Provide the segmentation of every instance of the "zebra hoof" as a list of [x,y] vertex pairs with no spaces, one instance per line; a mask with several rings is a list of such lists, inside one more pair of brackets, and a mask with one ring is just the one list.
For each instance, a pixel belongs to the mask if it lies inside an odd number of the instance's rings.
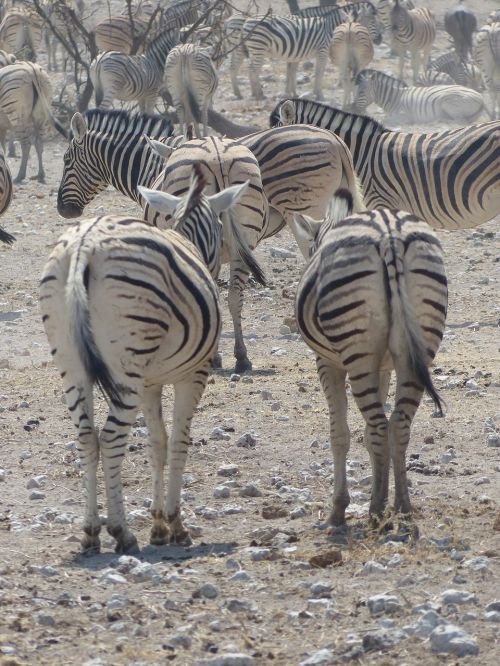
[[190,536],[188,531],[183,528],[178,530],[170,535],[170,539],[169,540],[170,544],[180,545],[185,547],[190,546],[194,543],[193,542]]
[[86,557],[90,557],[100,553],[100,539],[97,537],[86,535],[81,539],[81,554]]
[[235,373],[240,374],[242,374],[246,372],[251,372],[253,367],[251,361],[247,358],[243,358],[245,359],[239,359],[236,361],[235,368]]

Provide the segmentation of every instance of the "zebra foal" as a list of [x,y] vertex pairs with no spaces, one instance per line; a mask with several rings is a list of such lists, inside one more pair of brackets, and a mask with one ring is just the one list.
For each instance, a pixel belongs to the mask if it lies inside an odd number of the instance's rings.
[[172,98],[172,102],[178,114],[179,122],[183,127],[184,134],[187,129],[187,124],[194,123],[196,135],[201,136],[199,128],[192,113],[190,97],[194,96],[201,110],[203,126],[203,135],[207,135],[208,111],[212,104],[212,100],[218,84],[218,75],[208,51],[190,43],[176,46],[171,50],[166,59],[164,77],[164,84]]
[[353,20],[342,24],[335,29],[329,48],[330,58],[333,64],[339,68],[339,77],[343,90],[343,108],[351,103],[354,83],[359,71],[367,67],[373,59],[374,53],[374,47],[368,29]]
[[478,92],[469,88],[455,84],[449,85],[437,85],[425,87],[409,86],[404,82],[382,72],[371,69],[360,71],[356,78],[353,110],[362,114],[371,103],[375,103],[383,108],[386,113],[386,117],[394,121],[401,120],[408,123],[437,121],[444,120],[469,123],[478,118],[485,108],[482,95]]
[[[161,231],[147,225],[141,220],[115,216],[107,216],[83,221],[63,234],[44,268],[40,286],[40,303],[43,322],[55,363],[60,372],[71,417],[78,432],[78,447],[87,491],[82,544],[83,551],[99,551],[101,522],[97,510],[96,479],[99,457],[103,464],[108,508],[107,530],[116,540],[118,553],[137,550],[137,539],[127,526],[122,495],[121,466],[125,453],[127,436],[141,405],[148,426],[153,488],[151,544],[186,543],[190,537],[182,522],[180,504],[182,477],[187,457],[192,416],[206,386],[210,361],[216,350],[220,331],[220,317],[217,287],[205,263],[220,256],[223,229],[218,216],[236,201],[246,187],[245,183],[208,197],[203,193],[204,181],[197,172],[185,197],[163,194],[163,201],[175,215],[174,230]],[[174,384],[174,400],[171,440],[167,447],[167,435],[162,418],[161,392],[164,384]],[[105,425],[98,434],[94,421],[93,386],[96,382],[108,398],[109,410]],[[164,468],[168,457],[168,484],[166,502],[164,507]],[[235,236],[235,248],[253,261],[248,249],[240,246]]]
[[[333,506],[329,521],[334,526],[345,525],[345,512],[350,502],[346,473],[346,460],[349,448],[349,432],[347,417],[346,376],[350,383],[354,399],[366,423],[364,443],[370,454],[373,480],[369,513],[373,522],[377,523],[383,515],[388,499],[390,462],[392,462],[395,481],[394,511],[409,516],[412,510],[408,490],[405,456],[410,436],[410,426],[426,389],[441,414],[441,401],[433,385],[428,369],[439,347],[444,331],[447,306],[447,280],[439,241],[428,225],[411,214],[395,210],[368,211],[337,221],[349,213],[350,201],[340,189],[323,223],[296,217],[295,234],[308,238],[313,254],[299,283],[296,298],[296,316],[299,330],[308,346],[315,352],[318,374],[329,408],[331,445],[334,463],[334,483]],[[396,373],[395,406],[389,420],[383,412],[392,368]]]

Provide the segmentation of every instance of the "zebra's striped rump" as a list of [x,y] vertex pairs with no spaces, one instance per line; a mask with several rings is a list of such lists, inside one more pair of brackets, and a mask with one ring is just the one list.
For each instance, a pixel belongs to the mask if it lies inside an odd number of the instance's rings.
[[[153,490],[151,543],[184,542],[189,538],[180,518],[180,493],[190,437],[191,419],[206,386],[210,361],[216,350],[220,331],[218,290],[197,249],[175,230],[161,231],[144,224],[142,220],[111,216],[84,221],[68,230],[56,245],[43,271],[40,289],[40,302],[44,325],[55,363],[61,373],[67,404],[78,435],[78,447],[87,492],[82,550],[99,550],[100,521],[97,509],[96,477],[99,458],[103,463],[108,507],[107,529],[117,542],[117,552],[130,552],[137,548],[136,538],[127,527],[122,495],[121,466],[125,453],[127,436],[141,406],[148,426]],[[109,401],[109,415],[99,434],[94,423],[92,385],[95,381],[102,387]],[[161,396],[162,385],[173,384],[175,393],[171,438],[167,449],[167,436],[162,417]],[[163,473],[168,454],[168,494],[165,508]]]
[[[428,225],[414,216],[400,211],[383,209],[350,216],[338,222],[326,219],[321,227],[317,248],[299,283],[296,300],[297,323],[304,340],[316,353],[319,377],[329,406],[331,438],[335,474],[332,524],[345,523],[345,510],[349,503],[346,475],[346,459],[349,447],[349,433],[346,416],[347,404],[345,389],[346,375],[351,385],[353,397],[366,423],[365,443],[370,453],[374,477],[369,514],[377,518],[383,514],[388,496],[389,467],[392,459],[396,485],[395,510],[404,514],[411,512],[407,483],[405,457],[412,421],[425,389],[430,393],[440,413],[441,404],[428,370],[443,336],[447,306],[447,281],[439,241]],[[389,420],[384,413],[391,368],[396,370],[395,406]]]

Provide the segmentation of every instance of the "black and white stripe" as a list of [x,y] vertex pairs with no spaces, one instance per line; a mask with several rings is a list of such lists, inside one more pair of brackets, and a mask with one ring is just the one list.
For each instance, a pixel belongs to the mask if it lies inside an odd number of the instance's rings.
[[410,52],[413,75],[413,82],[417,83],[420,67],[425,71],[436,33],[436,23],[433,13],[427,8],[408,9],[401,0],[395,0],[390,12],[391,22],[391,45],[399,56],[399,78],[404,80],[404,63],[406,52]]
[[490,113],[492,118],[500,118],[500,22],[494,23],[483,26],[477,33],[473,52],[475,61],[482,75],[485,86],[489,94],[491,104]]
[[363,113],[370,104],[374,103],[382,107],[391,121],[403,121],[407,123],[439,121],[448,121],[464,123],[470,123],[477,119],[484,110],[484,102],[481,93],[466,87],[457,85],[437,85],[425,87],[409,86],[402,81],[379,71],[367,69],[360,72],[356,77],[353,110]]
[[[370,454],[373,478],[369,516],[377,523],[383,516],[388,498],[390,463],[394,468],[395,488],[394,510],[409,517],[412,509],[409,496],[405,460],[412,422],[425,390],[430,394],[441,413],[441,404],[428,370],[439,347],[444,332],[447,307],[447,282],[440,243],[428,225],[414,216],[400,211],[383,209],[354,215],[338,221],[330,216],[321,225],[314,253],[298,285],[296,300],[296,317],[299,330],[308,346],[315,352],[319,377],[329,408],[331,445],[334,463],[333,509],[329,520],[332,525],[343,525],[350,500],[346,475],[346,460],[349,449],[349,433],[345,381],[349,381],[354,399],[366,424],[364,443]],[[396,373],[394,408],[389,419],[384,411],[392,368]],[[312,243],[317,232],[314,222],[297,220],[298,233],[306,233]]]
[[36,13],[25,8],[13,8],[7,11],[0,25],[0,48],[16,55],[21,58],[34,61],[42,41],[42,23]]
[[471,88],[478,91],[482,91],[484,87],[480,71],[476,65],[459,57],[455,51],[445,53],[429,62],[427,71],[425,73],[428,77],[430,72],[443,73],[449,75],[454,83]]
[[[11,203],[13,190],[11,173],[2,150],[0,146],[0,218],[5,212]],[[0,241],[4,243],[10,244],[13,242],[14,238],[0,226]]]
[[[97,468],[100,457],[103,465],[108,507],[107,530],[117,541],[117,551],[125,552],[137,549],[137,540],[127,526],[122,495],[121,466],[125,453],[127,436],[141,406],[148,426],[153,490],[151,543],[184,542],[190,538],[181,520],[180,503],[182,480],[190,438],[191,419],[206,385],[210,360],[216,351],[220,328],[220,318],[217,287],[200,254],[208,241],[201,233],[211,234],[221,250],[222,233],[218,215],[232,205],[245,185],[208,197],[202,193],[203,181],[196,177],[187,196],[181,200],[171,196],[169,203],[175,212],[175,230],[161,231],[144,224],[141,220],[110,216],[86,220],[68,230],[55,247],[43,271],[40,289],[40,302],[43,321],[55,363],[62,376],[66,399],[73,422],[78,431],[78,447],[87,492],[82,550],[99,550],[100,519],[97,508]],[[98,434],[94,422],[93,383],[100,385],[109,400],[109,413],[105,424]],[[174,401],[171,436],[167,451],[167,436],[162,417],[161,394],[163,384],[174,384]],[[165,507],[163,472],[168,457],[168,487]],[[181,234],[191,228],[194,245]]]
[[125,101],[136,101],[142,111],[152,112],[157,98],[162,79],[166,59],[169,52],[177,42],[177,32],[162,32],[148,44],[143,55],[128,55],[116,51],[112,51],[99,54],[91,63],[90,76],[95,89],[96,107],[110,108],[114,99]]
[[307,123],[328,129],[344,140],[353,156],[354,166],[364,191],[366,207],[370,209],[386,207],[410,211],[436,228],[453,229],[476,227],[500,214],[500,122],[483,123],[467,127],[430,133],[410,133],[390,131],[371,118],[350,113],[308,100],[296,99],[280,102],[271,114],[271,124]]

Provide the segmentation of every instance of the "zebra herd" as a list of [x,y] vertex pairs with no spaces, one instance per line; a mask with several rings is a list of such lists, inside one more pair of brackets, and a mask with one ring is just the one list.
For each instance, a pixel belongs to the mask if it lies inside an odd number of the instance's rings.
[[[52,356],[62,378],[66,403],[78,434],[78,448],[86,490],[83,551],[99,551],[101,522],[97,505],[97,467],[102,460],[107,498],[107,527],[120,553],[137,550],[137,539],[127,525],[120,474],[128,435],[140,408],[148,427],[153,486],[151,544],[189,542],[180,503],[192,419],[213,367],[217,367],[221,316],[216,280],[222,264],[229,263],[228,304],[234,330],[235,372],[252,371],[242,327],[243,293],[250,276],[263,285],[266,277],[253,252],[258,245],[288,225],[307,263],[296,291],[295,312],[298,330],[315,355],[319,379],[328,404],[334,469],[332,526],[344,525],[349,498],[345,465],[349,448],[346,379],[366,425],[364,440],[374,470],[369,518],[378,526],[387,508],[390,464],[395,476],[395,511],[409,522],[412,512],[406,475],[406,454],[413,419],[426,390],[440,415],[443,407],[429,371],[443,337],[447,310],[447,281],[440,241],[433,229],[469,229],[500,215],[500,120],[428,133],[393,131],[363,113],[373,101],[392,115],[424,122],[435,119],[471,122],[486,110],[481,92],[467,84],[478,81],[476,65],[488,89],[487,64],[500,62],[493,34],[500,30],[496,17],[474,37],[462,2],[444,21],[456,51],[426,69],[437,26],[431,12],[406,0],[381,0],[377,6],[367,0],[305,9],[291,15],[228,16],[221,12],[216,22],[225,27],[223,41],[231,50],[230,76],[235,96],[240,94],[237,75],[244,58],[248,58],[252,95],[262,97],[260,74],[265,58],[280,58],[287,63],[287,97],[273,107],[268,129],[239,127],[211,107],[220,76],[217,62],[196,43],[178,44],[178,33],[191,5],[184,0],[170,16],[173,22],[154,36],[141,53],[131,53],[137,37],[117,16],[97,33],[114,49],[123,41],[123,51],[105,50],[93,61],[90,71],[98,107],[72,116],[57,198],[57,210],[64,218],[80,218],[91,201],[110,185],[143,209],[140,218],[110,215],[78,221],[61,236],[44,267],[40,285],[40,309]],[[19,129],[34,127],[40,182],[44,179],[40,142],[47,122],[67,134],[51,110],[51,91],[47,75],[38,64],[8,60],[0,72],[0,130],[15,128],[24,154],[17,182],[26,176],[30,134]],[[339,69],[344,93],[343,110],[296,96],[297,64],[307,58],[316,58],[315,95],[320,98],[328,56]],[[389,25],[391,47],[400,59],[400,79],[370,68],[385,23]],[[426,87],[408,86],[402,79],[405,52],[411,55],[414,84],[422,71],[462,77],[460,83]],[[7,161],[0,153],[0,214],[7,210],[14,190]],[[162,417],[162,387],[169,383],[175,388],[170,443]],[[94,416],[94,383],[104,392],[109,408],[104,427],[98,432]],[[151,113],[163,88],[176,109],[176,116]],[[389,418],[384,410],[392,368],[396,372],[395,405]],[[138,102],[139,112],[110,109],[116,99]],[[156,18],[147,3],[137,15],[138,27]],[[20,71],[31,77],[21,97]],[[13,238],[0,228],[0,240],[11,244]],[[208,126],[218,128],[224,136],[209,135]],[[178,120],[183,132],[175,135],[173,119]],[[491,56],[481,48],[487,34]],[[490,75],[494,92],[498,81],[496,70]],[[165,496],[164,469],[168,464],[168,482]]]

